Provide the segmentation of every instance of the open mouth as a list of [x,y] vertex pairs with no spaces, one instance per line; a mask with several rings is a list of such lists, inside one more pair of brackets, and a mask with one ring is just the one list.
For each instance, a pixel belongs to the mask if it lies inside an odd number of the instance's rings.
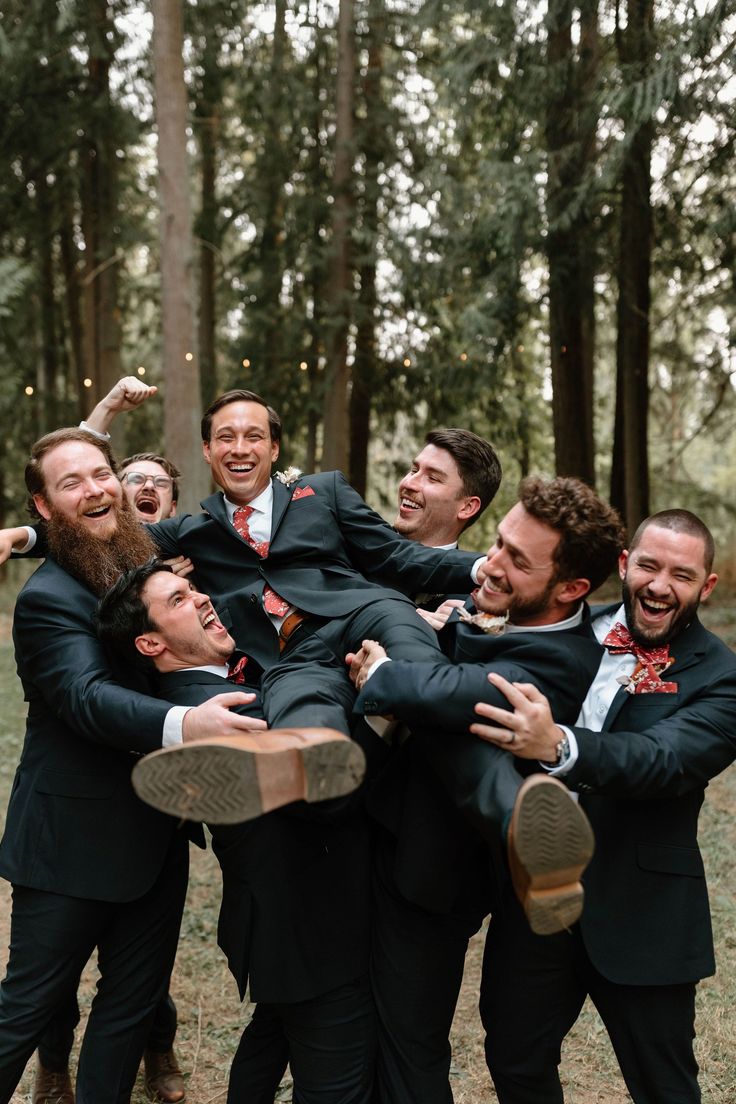
[[217,632],[224,631],[224,627],[212,610],[206,614],[202,621],[203,628],[207,631],[212,631]]
[[244,475],[249,473],[255,467],[255,463],[238,464],[230,463],[226,465],[228,471],[235,475]]
[[108,516],[111,510],[111,505],[109,502],[108,504],[95,507],[83,512],[83,516],[94,520],[98,520]]
[[159,508],[159,503],[157,499],[145,498],[136,499],[135,506],[137,512],[148,517],[155,516]]
[[673,611],[674,607],[669,603],[649,598],[641,595],[638,600],[640,608],[648,620],[660,620],[664,618]]
[[402,511],[412,512],[420,510],[422,508],[420,504],[407,498],[401,497],[399,504],[399,509]]

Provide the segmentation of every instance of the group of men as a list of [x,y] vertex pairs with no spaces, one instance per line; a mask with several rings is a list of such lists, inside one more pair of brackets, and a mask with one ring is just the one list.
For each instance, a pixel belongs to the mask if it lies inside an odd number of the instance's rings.
[[[697,605],[715,586],[712,537],[688,511],[665,511],[645,521],[627,545],[616,513],[577,479],[525,480],[486,557],[456,551],[458,536],[492,501],[502,474],[492,446],[467,430],[432,431],[399,487],[398,514],[391,528],[336,473],[271,475],[279,451],[280,419],[261,397],[239,389],[214,400],[202,421],[203,452],[218,488],[197,516],[175,514],[177,472],[154,453],[132,457],[117,474],[105,435],[110,417],[149,398],[153,391],[128,378],[81,428],[50,433],[33,447],[25,481],[41,523],[35,553],[47,556],[18,597],[14,629],[18,669],[29,705],[27,732],[0,847],[0,873],[14,885],[10,956],[0,995],[0,1101],[8,1101],[34,1049],[41,1044],[34,1104],[74,1101],[67,1065],[80,971],[96,947],[100,976],[77,1066],[77,1104],[128,1102],[143,1050],[150,1098],[175,1102],[186,1092],[171,1052],[176,1015],[167,993],[186,887],[188,841],[204,842],[194,815],[209,821],[224,883],[218,937],[240,990],[257,1002],[230,1071],[228,1104],[271,1102],[289,1061],[297,1104],[446,1104],[451,1101],[449,1034],[469,939],[490,911],[480,999],[488,1065],[501,1104],[561,1101],[560,1045],[589,992],[608,1029],[630,1094],[637,1104],[699,1101],[693,1042],[695,984],[714,970],[712,936],[696,824],[705,786],[735,755],[736,658],[697,621]],[[585,599],[619,565],[624,602],[591,615]],[[33,543],[24,527],[0,533],[0,559]]]

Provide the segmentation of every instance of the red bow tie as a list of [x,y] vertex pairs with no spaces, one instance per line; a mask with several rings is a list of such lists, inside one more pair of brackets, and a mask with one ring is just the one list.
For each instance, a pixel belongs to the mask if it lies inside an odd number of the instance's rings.
[[661,675],[674,661],[674,657],[669,657],[669,644],[647,649],[635,641],[626,626],[617,621],[602,642],[611,654],[632,654],[637,661],[637,666],[626,688],[632,693],[669,693],[676,692],[678,688],[676,682],[662,682]]
[[228,663],[228,679],[237,685],[244,685],[246,680],[245,677],[245,668],[248,662],[248,655],[239,655],[235,652]]

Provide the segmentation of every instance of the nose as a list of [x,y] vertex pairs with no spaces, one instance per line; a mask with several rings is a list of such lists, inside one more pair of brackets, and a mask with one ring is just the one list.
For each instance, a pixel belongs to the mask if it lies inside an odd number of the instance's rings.
[[149,474],[143,475],[143,482],[142,486],[145,487],[150,483],[155,490],[155,477]]
[[99,497],[105,493],[105,488],[97,480],[92,477],[86,480],[85,489],[85,497]]
[[403,478],[400,483],[400,490],[409,489],[416,489],[419,483],[418,476],[418,472],[409,471]]
[[200,591],[194,591],[193,595],[195,603],[198,608],[210,603],[209,595]]

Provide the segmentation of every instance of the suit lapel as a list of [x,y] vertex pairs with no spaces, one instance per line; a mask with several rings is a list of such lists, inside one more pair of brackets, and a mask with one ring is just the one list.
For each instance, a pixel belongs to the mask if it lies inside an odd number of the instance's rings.
[[296,485],[296,481],[288,486],[272,478],[273,494],[272,516],[271,531],[271,542],[273,542],[278,528],[282,521],[293,494]]
[[230,521],[225,503],[223,494],[218,492],[199,503],[205,512],[205,513],[223,529],[256,559],[260,558],[251,545],[239,534]]

